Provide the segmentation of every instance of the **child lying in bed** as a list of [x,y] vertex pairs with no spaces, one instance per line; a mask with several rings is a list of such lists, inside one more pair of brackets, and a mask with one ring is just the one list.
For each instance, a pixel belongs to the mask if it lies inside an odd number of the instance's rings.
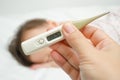
[[[57,23],[52,21],[49,21],[41,19],[34,19],[36,20],[32,20],[27,22],[21,26],[16,35],[9,46],[9,50],[14,57],[15,57],[18,62],[26,66],[30,66],[32,69],[36,69],[40,67],[59,67],[54,62],[50,56],[51,49],[48,47],[41,49],[34,54],[28,56],[24,55],[23,51],[22,50],[20,44],[21,46],[21,42],[30,38],[44,32],[53,27],[57,26]],[[120,29],[119,24],[120,18],[118,14],[118,16],[115,14],[109,14],[109,15],[102,19],[95,21],[91,25],[95,26],[96,27],[101,28],[103,30],[111,37],[117,42],[120,44],[120,39],[119,34],[120,36]]]
[[58,65],[54,62],[50,56],[51,49],[48,47],[41,49],[35,52],[35,54],[32,54],[28,56],[25,55],[21,48],[21,42],[26,40],[32,37],[42,33],[48,30],[49,29],[54,27],[58,25],[56,22],[51,21],[47,20],[49,21],[42,19],[36,19],[28,21],[26,23],[21,26],[20,27],[14,38],[11,42],[9,46],[9,50],[13,57],[21,64],[25,66],[29,66],[33,69],[36,69],[42,67],[58,67]]

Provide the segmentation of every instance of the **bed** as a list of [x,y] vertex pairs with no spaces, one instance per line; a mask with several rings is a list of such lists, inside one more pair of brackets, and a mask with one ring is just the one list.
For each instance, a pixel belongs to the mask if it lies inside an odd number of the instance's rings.
[[24,21],[35,18],[43,18],[58,21],[58,22],[62,21],[71,20],[76,20],[91,17],[95,15],[99,14],[106,11],[110,11],[110,14],[107,15],[95,21],[90,24],[103,30],[113,39],[119,44],[120,44],[120,6],[115,6],[109,7],[105,9],[103,9],[105,8],[100,6],[98,7],[93,6],[91,7],[80,7],[62,8],[56,8],[47,10],[43,10],[35,12],[27,13],[23,15],[24,14],[16,15],[11,15],[11,17],[0,16],[0,23],[1,27],[0,32],[0,40],[1,44],[0,49],[0,80],[54,80],[71,80],[69,77],[62,69],[58,68],[59,69],[53,68],[44,68],[36,70],[32,70],[26,67],[24,67],[17,63],[10,54],[7,49],[7,46],[12,38],[12,37],[16,31],[18,26],[24,22]]

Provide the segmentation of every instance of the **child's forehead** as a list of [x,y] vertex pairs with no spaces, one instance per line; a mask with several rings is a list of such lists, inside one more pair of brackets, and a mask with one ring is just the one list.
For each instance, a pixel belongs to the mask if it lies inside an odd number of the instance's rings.
[[51,27],[49,26],[54,26],[49,24],[45,23],[47,24],[40,25],[35,27],[34,29],[43,29]]
[[45,24],[43,25],[33,26],[32,28],[28,29],[27,29],[23,32],[29,32],[27,31],[31,32],[29,31],[39,30],[43,30],[48,28],[49,26],[49,24]]
[[45,27],[38,27],[28,30],[27,29],[24,33],[24,35],[27,34],[25,35],[29,34],[27,35],[32,34],[39,34],[44,32],[47,31],[47,26]]
[[28,30],[24,31],[22,37],[22,41],[26,40],[33,37],[43,33],[47,31],[48,31],[49,27],[49,25],[45,25],[43,26],[39,26]]

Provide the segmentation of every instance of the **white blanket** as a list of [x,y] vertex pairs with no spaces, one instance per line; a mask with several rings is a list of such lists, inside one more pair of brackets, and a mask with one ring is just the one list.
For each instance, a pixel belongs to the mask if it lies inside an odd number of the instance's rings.
[[109,14],[106,16],[95,21],[90,24],[94,26],[95,26],[103,30],[104,31],[113,39],[119,44],[120,44],[120,9],[116,10],[118,11],[114,11]]

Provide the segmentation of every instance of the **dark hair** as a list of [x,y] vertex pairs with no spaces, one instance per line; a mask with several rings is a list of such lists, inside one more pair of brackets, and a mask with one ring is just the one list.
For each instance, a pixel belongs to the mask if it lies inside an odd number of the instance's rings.
[[29,66],[33,64],[24,53],[21,47],[21,44],[22,40],[21,39],[23,34],[24,36],[24,31],[35,28],[36,27],[40,26],[47,23],[47,21],[43,19],[32,19],[34,20],[30,20],[25,23],[21,26],[20,27],[15,35],[13,39],[10,43],[8,47],[8,49],[14,58],[20,63],[25,66]]

